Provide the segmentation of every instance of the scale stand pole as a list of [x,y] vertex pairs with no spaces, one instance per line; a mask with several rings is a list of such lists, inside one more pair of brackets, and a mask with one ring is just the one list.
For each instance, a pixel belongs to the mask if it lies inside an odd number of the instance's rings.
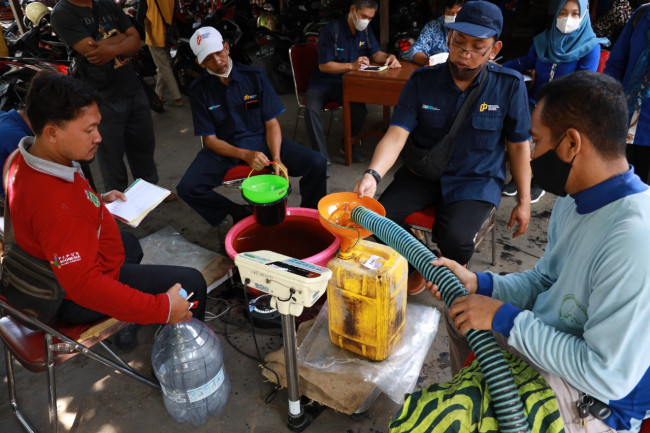
[[295,319],[293,315],[287,314],[281,314],[284,345],[284,352],[287,378],[288,400],[289,407],[288,416],[288,428],[295,432],[302,432],[312,421],[311,417],[307,416],[301,405],[301,395],[299,389],[299,379],[297,359],[297,347],[295,325]]

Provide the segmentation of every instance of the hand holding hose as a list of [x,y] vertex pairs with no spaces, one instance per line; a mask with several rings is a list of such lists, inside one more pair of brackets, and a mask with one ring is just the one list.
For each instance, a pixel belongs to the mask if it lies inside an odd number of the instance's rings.
[[471,329],[476,330],[492,330],[492,322],[497,312],[504,304],[504,302],[487,296],[472,294],[471,295],[460,297],[456,299],[449,309],[449,313],[454,325],[463,335]]
[[[458,278],[461,283],[470,294],[476,293],[478,286],[478,279],[475,273],[470,271],[465,267],[461,265],[457,262],[451,259],[440,257],[439,258],[430,262],[434,266],[445,266]],[[436,299],[441,300],[441,295],[436,284],[430,281],[425,284],[425,289],[429,290]]]

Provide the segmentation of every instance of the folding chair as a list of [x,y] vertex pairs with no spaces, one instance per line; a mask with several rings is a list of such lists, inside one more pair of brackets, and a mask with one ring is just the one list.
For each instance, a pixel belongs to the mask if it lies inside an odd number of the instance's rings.
[[[435,221],[436,211],[435,206],[431,206],[415,212],[409,215],[404,221],[405,224],[410,226],[414,233],[415,237],[429,247],[433,243],[431,237],[433,224]],[[487,235],[491,232],[492,236],[491,240],[492,254],[491,264],[496,266],[496,243],[495,220],[494,216],[496,209],[494,206],[489,216],[482,225],[474,240],[475,250],[479,247]]]
[[[307,90],[312,72],[318,66],[318,54],[316,43],[294,44],[289,50],[289,54],[297,102],[298,106],[296,122],[293,139],[295,141],[299,119],[305,116],[300,114],[306,107],[304,94]],[[330,119],[327,133],[329,136],[334,111],[342,110],[342,105],[339,101],[331,100],[324,104],[321,111],[330,112]]]
[[[91,324],[77,325],[54,324],[49,326],[7,303],[5,298],[0,295],[0,339],[3,343],[6,367],[6,374],[9,391],[10,404],[18,420],[27,432],[33,433],[37,431],[20,410],[16,396],[13,359],[17,360],[23,367],[32,372],[46,372],[49,410],[50,433],[58,432],[58,421],[55,372],[55,367],[80,353],[107,366],[154,388],[160,390],[160,385],[139,374],[108,347],[104,340],[130,324],[111,318],[105,318]],[[114,361],[92,350],[91,347],[98,343],[107,351]]]

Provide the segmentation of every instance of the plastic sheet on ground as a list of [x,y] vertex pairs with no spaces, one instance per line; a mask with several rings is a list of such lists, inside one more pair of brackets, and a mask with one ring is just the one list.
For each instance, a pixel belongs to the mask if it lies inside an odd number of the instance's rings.
[[144,256],[141,264],[170,265],[191,267],[201,271],[213,260],[219,255],[217,253],[191,243],[185,239],[172,226],[168,226],[157,232],[140,239],[140,243],[144,252]]
[[401,405],[404,401],[404,394],[411,393],[414,389],[427,353],[437,332],[440,315],[438,310],[430,306],[407,304],[406,323],[404,333],[401,339],[396,345],[389,357],[382,361],[372,361],[334,345],[330,339],[328,325],[327,303],[325,303],[312,327],[298,349],[298,363],[302,366],[319,371],[350,375],[362,378],[367,382],[372,383],[396,403]]

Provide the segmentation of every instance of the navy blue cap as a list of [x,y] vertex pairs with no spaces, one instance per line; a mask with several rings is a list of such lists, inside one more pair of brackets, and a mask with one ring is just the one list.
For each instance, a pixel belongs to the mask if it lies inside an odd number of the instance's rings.
[[499,37],[502,30],[503,22],[503,17],[499,7],[487,1],[479,0],[474,1],[469,1],[464,4],[456,17],[455,22],[444,25],[449,29],[475,37],[485,39],[494,36]]

